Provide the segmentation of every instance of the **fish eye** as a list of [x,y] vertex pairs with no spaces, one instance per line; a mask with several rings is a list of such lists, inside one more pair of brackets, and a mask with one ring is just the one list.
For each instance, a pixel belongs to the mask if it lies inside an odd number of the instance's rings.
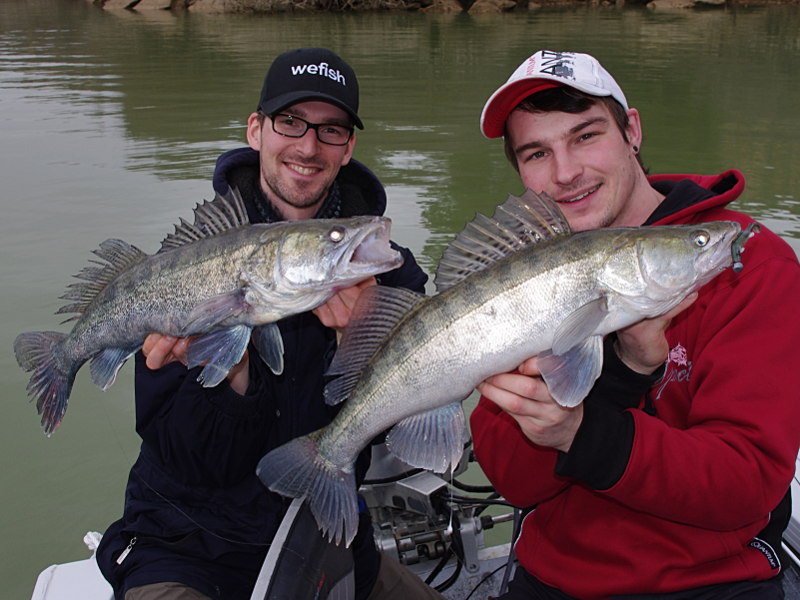
[[698,231],[694,233],[693,240],[696,246],[701,248],[706,246],[710,241],[710,235],[705,231]]
[[345,229],[340,226],[336,226],[331,228],[328,233],[328,237],[332,242],[337,243],[342,241],[345,237]]

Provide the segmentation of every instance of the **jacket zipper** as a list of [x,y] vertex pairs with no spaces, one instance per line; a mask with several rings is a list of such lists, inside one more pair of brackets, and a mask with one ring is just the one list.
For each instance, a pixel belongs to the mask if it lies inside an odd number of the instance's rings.
[[137,537],[133,537],[127,546],[121,553],[117,559],[116,562],[117,565],[121,565],[122,563],[131,551],[137,540]]

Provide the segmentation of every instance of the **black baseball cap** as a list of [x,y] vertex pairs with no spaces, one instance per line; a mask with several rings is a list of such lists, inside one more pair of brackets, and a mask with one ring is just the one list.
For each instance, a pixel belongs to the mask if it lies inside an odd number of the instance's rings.
[[290,105],[300,101],[316,99],[332,103],[347,112],[358,128],[363,129],[363,124],[358,116],[359,96],[358,83],[354,70],[340,57],[328,49],[313,47],[307,47],[288,51],[278,56],[274,61],[266,74],[259,101],[258,108],[264,114],[271,115]]

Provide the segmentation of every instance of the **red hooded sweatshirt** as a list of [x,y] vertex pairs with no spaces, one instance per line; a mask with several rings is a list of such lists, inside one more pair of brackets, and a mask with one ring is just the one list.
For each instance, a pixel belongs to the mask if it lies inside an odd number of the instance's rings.
[[[517,507],[536,507],[526,517],[515,549],[521,566],[542,582],[579,599],[599,600],[622,594],[674,592],[722,582],[768,579],[780,573],[779,540],[788,518],[789,489],[800,444],[800,400],[793,370],[800,367],[800,317],[796,314],[800,292],[800,266],[792,248],[764,227],[746,243],[741,273],[729,269],[701,288],[697,302],[673,320],[666,334],[671,349],[663,375],[658,381],[619,373],[621,363],[607,366],[584,405],[584,419],[568,454],[538,446],[526,439],[512,418],[483,397],[470,418],[477,459],[496,490]],[[741,173],[732,170],[717,176],[665,175],[650,177],[650,183],[667,197],[646,224],[675,224],[734,219],[745,227],[754,220],[726,208],[745,188]]]

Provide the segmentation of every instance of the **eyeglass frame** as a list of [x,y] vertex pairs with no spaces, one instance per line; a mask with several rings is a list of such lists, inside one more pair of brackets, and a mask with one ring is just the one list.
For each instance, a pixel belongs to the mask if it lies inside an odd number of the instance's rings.
[[[317,140],[321,143],[328,145],[339,147],[347,145],[351,141],[354,131],[354,126],[348,126],[336,123],[313,123],[296,115],[281,112],[268,115],[263,115],[271,120],[272,130],[279,135],[295,139],[300,139],[307,133],[309,129],[313,129],[315,133]],[[280,132],[275,127],[275,118],[280,116],[287,117],[304,123],[306,126],[305,130],[299,135],[292,135]],[[344,129],[349,133],[346,141],[342,143],[333,143],[325,141],[320,138],[319,126],[331,126],[340,127]]]

